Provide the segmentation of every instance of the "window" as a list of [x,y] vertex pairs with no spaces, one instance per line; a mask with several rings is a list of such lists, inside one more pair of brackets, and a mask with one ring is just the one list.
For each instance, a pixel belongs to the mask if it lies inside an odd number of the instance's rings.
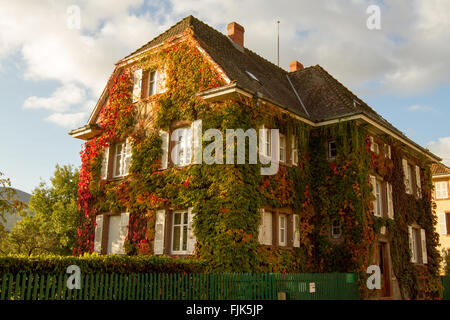
[[376,196],[376,210],[375,215],[381,217],[382,215],[382,192],[381,194],[382,189],[382,185],[380,181],[380,180],[377,179],[376,182],[376,188],[375,192]]
[[331,159],[335,159],[337,155],[337,148],[336,143],[335,141],[331,141],[329,142],[328,143],[328,158]]
[[371,175],[370,179],[372,186],[374,199],[373,202],[373,214],[378,217],[382,217],[383,215],[383,194],[384,190],[383,189],[384,185],[382,181]]
[[[122,213],[120,214],[110,215],[104,214],[96,216],[96,221],[94,241],[94,248],[95,252],[99,253],[114,254],[125,254],[124,248],[124,244],[128,231],[129,213]],[[107,226],[107,235],[103,230],[103,226]],[[103,220],[106,220],[106,224],[103,223]],[[102,246],[104,242],[105,246]]]
[[287,219],[286,215],[282,214],[280,214],[279,217],[279,245],[284,246],[286,246],[287,238]]
[[191,162],[192,146],[192,142],[191,127],[180,128],[175,130],[172,135],[172,141],[176,142],[174,148],[178,148],[176,150],[172,150],[172,159],[175,165],[180,166],[185,166],[190,164]]
[[117,143],[114,150],[114,167],[113,176],[114,178],[128,175],[128,172],[131,161],[131,145],[128,140],[123,142]]
[[260,208],[260,224],[258,230],[258,240],[260,244],[271,246],[296,247],[300,247],[300,218],[298,214],[287,212],[291,209],[286,210],[281,208],[279,209],[264,209]]
[[442,181],[440,182],[435,182],[436,195],[436,199],[447,199],[448,197],[448,190],[447,183],[446,181]]
[[162,209],[156,210],[154,241],[154,246],[153,250],[155,255],[170,254],[190,255],[194,253],[195,245],[197,241],[193,229],[193,222],[195,215],[193,212],[193,207],[189,207],[188,209],[173,211],[168,211],[166,215],[166,209]]
[[281,134],[279,136],[279,161],[282,162],[286,162],[286,139],[285,135]]
[[450,228],[450,213],[446,212],[442,212],[438,214],[438,221],[439,233],[444,235],[449,234]]
[[298,163],[298,154],[297,143],[296,136],[292,135],[294,136],[291,136],[291,160],[293,165],[297,165]]
[[148,92],[147,96],[151,96],[155,94],[156,94],[157,88],[157,71],[153,71],[148,73],[148,85],[147,92]]
[[405,192],[408,194],[413,194],[413,171],[412,167],[408,162],[406,159],[402,159],[402,161],[404,176]]
[[172,247],[171,252],[176,254],[185,253],[187,252],[188,232],[188,211],[176,211],[173,213],[172,232]]
[[341,237],[342,233],[341,223],[338,219],[332,221],[331,232],[331,236],[336,239]]
[[426,264],[427,262],[426,235],[425,230],[417,227],[409,226],[408,227],[409,245],[411,257],[411,263],[421,263]]

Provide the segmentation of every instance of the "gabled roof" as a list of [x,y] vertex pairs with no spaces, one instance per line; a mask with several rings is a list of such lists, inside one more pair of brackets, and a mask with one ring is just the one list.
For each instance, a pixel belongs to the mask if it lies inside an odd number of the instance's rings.
[[[319,123],[326,120],[332,120],[354,115],[363,115],[392,132],[423,152],[435,159],[440,159],[417,144],[401,132],[354,94],[319,65],[305,68],[295,72],[289,72],[279,67],[250,50],[237,44],[225,35],[190,15],[173,26],[118,62],[118,64],[124,62],[145,51],[155,47],[167,40],[181,34],[188,28],[192,30],[195,38],[203,49],[223,71],[228,79],[235,85],[285,108],[312,123]],[[95,117],[95,109],[91,118]],[[98,102],[96,109],[100,106]]]
[[[307,117],[307,115],[301,106],[286,76],[288,72],[265,59],[248,49],[240,46],[234,42],[225,35],[192,16],[188,16],[179,22],[162,34],[158,36],[122,60],[125,60],[148,49],[158,45],[164,41],[176,35],[181,33],[189,27],[193,30],[194,36],[201,46],[222,69],[230,80],[238,83],[243,87],[255,92],[259,92],[265,97],[285,106],[303,117]],[[251,76],[253,75],[259,80],[256,80]]]
[[433,163],[431,167],[431,172],[433,176],[448,175],[450,175],[450,168],[441,163]]

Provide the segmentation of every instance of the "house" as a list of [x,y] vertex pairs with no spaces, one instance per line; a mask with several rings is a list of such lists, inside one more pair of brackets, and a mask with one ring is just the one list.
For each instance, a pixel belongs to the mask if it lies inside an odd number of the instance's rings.
[[[305,68],[298,60],[291,63],[288,71],[273,64],[244,46],[244,28],[235,22],[228,24],[226,36],[190,15],[118,62],[86,125],[70,132],[73,137],[86,140],[81,156],[79,195],[80,220],[75,255],[93,251],[103,254],[150,254],[202,258],[213,272],[357,272],[361,291],[363,298],[427,298],[440,296],[439,259],[432,209],[430,164],[441,160],[407,137],[318,65]],[[381,290],[369,290],[366,285],[367,269],[371,265],[379,266],[382,279]],[[243,157],[244,163],[236,163],[234,143],[223,148],[223,136],[234,138],[240,133],[244,135],[236,138],[237,158]],[[275,160],[276,174],[261,174],[267,167],[267,160]],[[259,160],[254,157],[257,133]],[[249,143],[239,150],[239,141]]]
[[449,192],[450,172],[450,168],[441,163],[435,163],[431,166],[434,187],[433,198],[436,205],[435,211],[438,219],[438,223],[436,226],[437,231],[439,234],[439,245],[438,250],[442,252],[450,250],[450,199]]

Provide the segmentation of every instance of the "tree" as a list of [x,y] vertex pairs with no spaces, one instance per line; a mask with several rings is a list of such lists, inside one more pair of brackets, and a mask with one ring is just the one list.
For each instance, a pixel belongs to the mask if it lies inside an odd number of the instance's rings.
[[2,172],[0,172],[0,224],[5,221],[5,213],[14,214],[19,214],[25,207],[24,203],[15,199],[16,192],[15,189],[11,188],[11,183],[9,178],[6,178]]
[[78,214],[77,199],[79,170],[69,165],[60,166],[56,165],[54,175],[50,179],[50,187],[43,181],[33,191],[29,203],[29,209],[35,215],[25,217],[21,222],[20,220],[6,237],[4,243],[0,245],[0,252],[5,253],[38,254],[45,253],[64,254],[70,254],[75,243]]

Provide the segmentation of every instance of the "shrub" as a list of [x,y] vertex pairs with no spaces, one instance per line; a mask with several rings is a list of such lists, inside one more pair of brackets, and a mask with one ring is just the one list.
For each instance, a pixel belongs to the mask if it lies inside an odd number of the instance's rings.
[[148,256],[132,256],[110,255],[86,254],[83,256],[59,256],[51,255],[33,256],[29,257],[24,255],[10,255],[0,257],[0,274],[11,273],[13,274],[21,272],[42,274],[47,273],[65,273],[68,266],[72,265],[76,265],[80,267],[82,273],[203,273],[206,267],[202,261],[192,259]]

